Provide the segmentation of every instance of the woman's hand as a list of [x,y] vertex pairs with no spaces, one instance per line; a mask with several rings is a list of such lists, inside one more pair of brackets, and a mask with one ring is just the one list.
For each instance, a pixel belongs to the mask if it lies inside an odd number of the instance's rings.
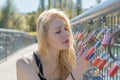
[[73,72],[73,76],[75,77],[75,80],[80,80],[80,78],[90,67],[90,61],[85,60],[84,56],[86,55],[83,55],[81,56],[77,59],[76,66]]
[[[78,57],[75,68],[74,69],[72,73],[74,78],[76,79],[74,80],[80,80],[80,79],[85,72],[90,68],[90,61],[85,60],[85,58],[83,58],[87,55],[85,54],[81,55],[80,57]],[[65,80],[73,80],[71,76],[71,75]]]

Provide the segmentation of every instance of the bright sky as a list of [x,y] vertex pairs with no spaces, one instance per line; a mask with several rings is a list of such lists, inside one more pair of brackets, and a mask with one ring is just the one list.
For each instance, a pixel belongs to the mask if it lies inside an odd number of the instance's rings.
[[[39,0],[14,0],[14,4],[15,4],[19,12],[24,13],[35,11],[36,11],[37,7],[38,9]],[[83,9],[88,8],[96,4],[95,0],[82,0],[82,7]],[[0,7],[4,5],[5,1],[6,0],[0,0]],[[101,0],[103,1],[105,0]],[[74,1],[75,1],[76,0],[74,0]]]

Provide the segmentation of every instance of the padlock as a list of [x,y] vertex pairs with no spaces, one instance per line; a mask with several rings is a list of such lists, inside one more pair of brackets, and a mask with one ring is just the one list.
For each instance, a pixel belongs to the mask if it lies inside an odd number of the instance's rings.
[[110,56],[108,55],[106,55],[99,63],[97,67],[97,68],[101,70],[103,68]]
[[103,40],[102,39],[102,44],[103,46],[107,46],[110,38],[112,36],[108,34],[105,34]]
[[102,59],[99,57],[97,57],[92,63],[92,65],[96,67],[98,64]]
[[114,64],[108,72],[109,76],[112,77],[116,74],[119,69],[120,63],[120,61],[118,61],[115,63]]
[[90,60],[92,60],[94,55],[96,54],[94,53],[92,54],[89,56],[88,55],[88,60],[92,61]]
[[93,35],[94,34],[90,33],[87,38],[86,41],[86,43],[90,41],[93,36]]
[[94,35],[97,30],[98,29],[96,29],[92,31],[88,36],[86,40],[86,43],[90,42],[88,43],[94,43],[95,41],[95,36]]
[[100,40],[103,39],[104,32],[109,28],[105,26],[104,27],[98,34],[96,38],[96,39]]
[[96,67],[102,59],[102,57],[105,55],[105,51],[103,51],[99,56],[98,55],[96,59],[95,57],[95,59],[92,63],[92,65]]
[[83,33],[79,33],[78,37],[76,38],[79,40],[83,38],[84,34]]
[[[108,46],[109,41],[112,35],[113,34],[111,29],[110,30],[109,28],[104,36],[103,40],[102,41],[102,45],[106,47],[107,46]],[[114,39],[112,38],[110,45],[113,45],[114,43]]]
[[94,46],[93,48],[92,46],[87,52],[87,57],[86,55],[85,59],[88,60],[90,59],[88,57],[93,54],[93,53],[95,50]]
[[[84,58],[87,60],[89,60],[90,56],[91,56],[92,56],[95,51],[97,46],[102,42],[98,41],[97,41],[94,46],[90,48],[87,52],[87,56]],[[91,58],[92,58],[93,57],[91,57]]]
[[99,68],[101,70],[104,66],[106,64],[107,60],[103,59],[99,62],[98,66],[98,70]]
[[100,74],[99,73],[103,68],[107,61],[109,57],[109,55],[106,55],[106,56],[102,58],[102,59],[97,66],[97,68],[94,73],[96,75]]

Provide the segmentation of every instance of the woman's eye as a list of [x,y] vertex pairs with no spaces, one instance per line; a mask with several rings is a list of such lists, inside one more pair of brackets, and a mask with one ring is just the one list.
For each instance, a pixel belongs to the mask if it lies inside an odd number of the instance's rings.
[[66,32],[68,29],[69,28],[65,28]]
[[59,30],[55,33],[60,33],[62,31],[60,30]]

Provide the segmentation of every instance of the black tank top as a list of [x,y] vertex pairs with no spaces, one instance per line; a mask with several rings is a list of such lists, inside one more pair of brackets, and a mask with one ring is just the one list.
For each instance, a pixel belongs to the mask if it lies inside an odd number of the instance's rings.
[[41,80],[47,80],[45,78],[40,75],[40,71],[42,75],[44,75],[43,72],[42,64],[39,58],[36,54],[35,52],[33,53],[36,63],[37,67],[39,68],[39,72],[38,75],[40,79]]

